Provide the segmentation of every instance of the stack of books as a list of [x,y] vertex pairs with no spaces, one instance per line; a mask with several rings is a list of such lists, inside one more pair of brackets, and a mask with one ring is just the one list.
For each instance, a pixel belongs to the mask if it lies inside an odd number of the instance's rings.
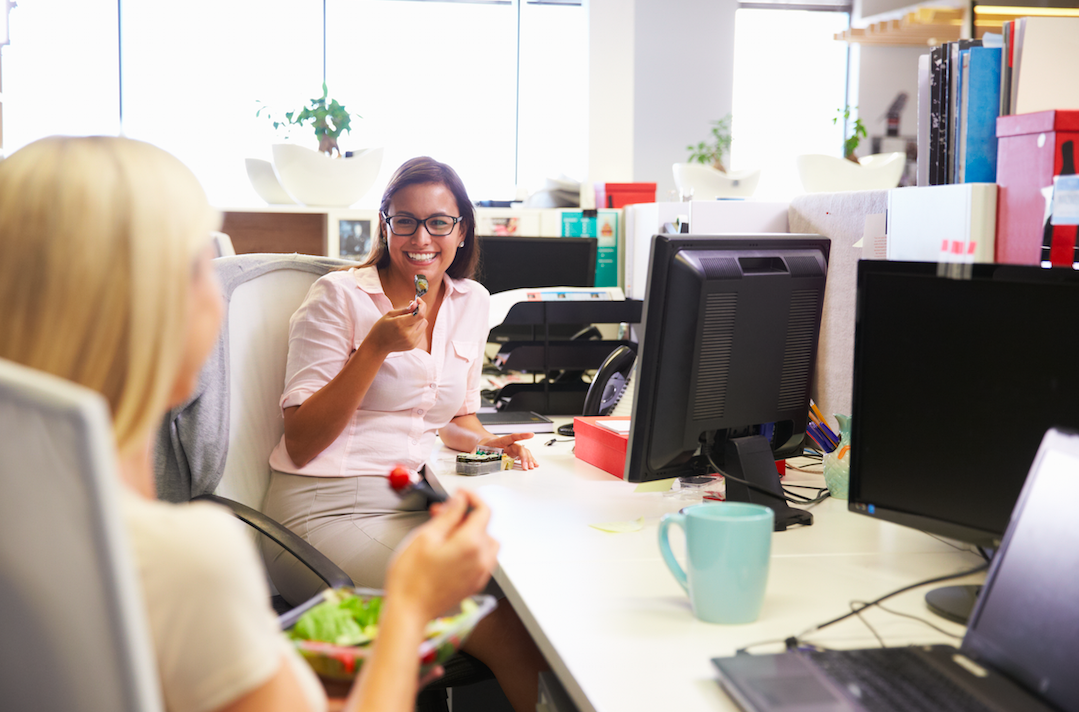
[[941,185],[960,183],[995,183],[997,153],[996,120],[1000,110],[1000,79],[1002,52],[998,38],[987,40],[960,40],[935,47],[920,65],[919,90],[919,122],[929,128],[919,131],[920,144],[918,153],[920,184]]
[[1075,81],[1079,58],[1079,17],[1023,17],[1004,23],[1001,35],[987,33],[980,39],[963,39],[942,44],[921,58],[919,65],[919,131],[918,164],[919,186],[996,181],[997,145],[996,121],[999,116],[1032,113],[1056,109],[1079,109],[1079,81]]

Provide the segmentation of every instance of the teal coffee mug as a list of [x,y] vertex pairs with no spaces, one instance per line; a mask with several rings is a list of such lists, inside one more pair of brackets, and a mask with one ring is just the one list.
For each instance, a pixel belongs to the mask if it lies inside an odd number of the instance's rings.
[[[690,506],[677,513],[664,515],[658,529],[659,546],[665,562],[678,582],[688,594],[696,617],[709,623],[732,624],[750,623],[758,619],[763,603],[768,574],[775,513],[769,508],[761,505],[737,502],[718,502]],[[686,540],[686,571],[675,559],[668,540],[669,528],[673,525],[683,528]]]

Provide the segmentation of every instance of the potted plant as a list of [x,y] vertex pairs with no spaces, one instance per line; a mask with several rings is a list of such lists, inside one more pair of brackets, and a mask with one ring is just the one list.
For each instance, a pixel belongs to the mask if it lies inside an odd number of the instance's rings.
[[337,141],[343,132],[350,132],[351,114],[335,99],[329,99],[327,85],[324,81],[322,85],[322,96],[310,100],[308,105],[299,110],[285,112],[282,118],[277,118],[265,104],[256,111],[256,116],[261,116],[265,110],[265,117],[270,120],[275,131],[283,128],[287,131],[289,126],[302,126],[309,123],[313,129],[319,142],[318,150],[327,155],[341,154]]
[[351,131],[351,115],[336,99],[330,99],[325,81],[322,85],[322,95],[311,100],[301,109],[278,114],[260,102],[255,116],[267,118],[276,130],[287,138],[295,127],[312,127],[318,142],[318,151],[290,143],[277,143],[272,146],[273,163],[253,158],[246,159],[248,175],[257,193],[270,204],[293,202],[309,206],[346,207],[356,202],[370,189],[377,177],[381,165],[382,147],[351,152],[343,159],[337,142],[342,133]]
[[[854,120],[851,136],[845,139],[844,144],[844,157],[852,162],[859,163],[858,159],[855,155],[855,152],[860,143],[861,138],[867,137],[867,131],[860,117]],[[844,122],[844,127],[846,127],[850,119],[853,108],[848,105],[843,109],[837,109],[837,116],[832,119],[835,125],[841,118]]]
[[711,141],[701,141],[695,146],[691,144],[686,146],[686,150],[690,151],[689,163],[694,162],[710,166],[721,172],[727,172],[722,161],[725,152],[729,151],[732,140],[730,129],[731,115],[729,114],[722,119],[711,122]]

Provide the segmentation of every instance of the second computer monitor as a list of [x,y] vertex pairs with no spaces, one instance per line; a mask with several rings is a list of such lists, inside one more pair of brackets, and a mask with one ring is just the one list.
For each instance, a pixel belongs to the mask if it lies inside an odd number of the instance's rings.
[[[629,445],[624,478],[632,482],[714,473],[713,464],[731,467],[751,481],[774,479],[779,489],[774,460],[801,453],[808,414],[809,391],[815,364],[830,242],[819,235],[727,235],[711,236],[657,235],[653,239]],[[735,440],[755,446],[754,464],[730,462],[743,455],[726,447]],[[748,472],[759,464],[760,473]]]

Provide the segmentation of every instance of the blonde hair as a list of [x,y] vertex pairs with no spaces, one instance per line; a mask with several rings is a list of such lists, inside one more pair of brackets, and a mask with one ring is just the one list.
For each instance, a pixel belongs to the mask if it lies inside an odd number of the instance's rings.
[[220,224],[220,214],[210,207],[198,180],[177,158],[151,145],[127,139],[106,137],[51,137],[32,143],[0,162],[0,357],[66,378],[104,394],[111,408],[118,448],[122,454],[144,444],[168,407],[183,353],[193,259]]

